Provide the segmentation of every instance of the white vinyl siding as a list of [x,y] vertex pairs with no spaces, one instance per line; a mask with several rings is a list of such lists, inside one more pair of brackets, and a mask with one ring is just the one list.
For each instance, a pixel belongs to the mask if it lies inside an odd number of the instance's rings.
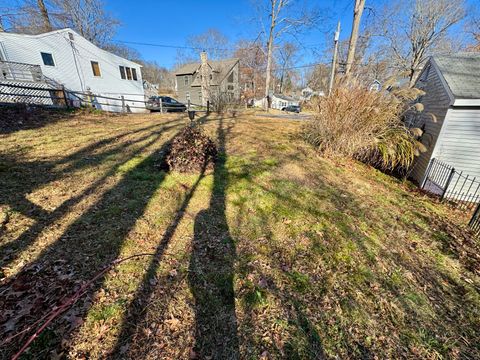
[[[40,66],[44,75],[65,86],[67,90],[82,92],[89,90],[94,94],[115,98],[122,96],[135,101],[127,101],[126,105],[130,106],[132,111],[137,112],[145,111],[144,106],[144,88],[139,65],[135,63],[99,48],[72,30],[66,29],[38,35],[29,35],[0,32],[0,41],[7,61],[31,64]],[[52,54],[55,66],[45,66],[41,53]],[[122,80],[120,66],[130,69],[130,81]],[[94,76],[91,61],[98,62],[101,76]],[[111,106],[107,107],[99,106],[102,110],[121,111],[121,106]],[[133,81],[135,77],[131,70],[135,68],[137,81]],[[120,105],[122,101],[107,100]],[[70,34],[74,34],[72,42]],[[99,103],[107,102],[102,99]]]
[[472,176],[477,176],[480,180],[480,108],[454,108],[449,110],[442,130],[442,134],[437,143],[433,156],[455,167],[456,170],[461,171]]

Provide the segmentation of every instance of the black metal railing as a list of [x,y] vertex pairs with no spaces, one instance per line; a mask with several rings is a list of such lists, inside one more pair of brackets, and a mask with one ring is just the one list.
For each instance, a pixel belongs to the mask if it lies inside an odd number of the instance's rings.
[[475,211],[470,225],[476,225],[480,234],[480,212],[479,208],[480,200],[480,178],[467,174],[462,171],[458,171],[452,166],[440,160],[433,158],[430,162],[423,182],[421,188],[428,192],[439,196],[442,201],[447,201],[454,206],[465,211]]
[[470,221],[469,225],[470,227],[476,235],[480,235],[480,204],[479,204],[476,209]]

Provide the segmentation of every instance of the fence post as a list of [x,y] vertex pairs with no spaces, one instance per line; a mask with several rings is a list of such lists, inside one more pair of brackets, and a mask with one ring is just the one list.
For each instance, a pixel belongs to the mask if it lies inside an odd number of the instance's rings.
[[67,96],[67,93],[65,89],[65,86],[62,85],[62,90],[63,96],[65,103],[66,108],[69,109],[70,107],[69,100]]
[[160,107],[160,112],[162,115],[163,111],[163,102],[161,97],[159,101]]
[[210,113],[210,102],[211,101],[207,100],[207,108],[206,115],[209,115]]
[[449,175],[446,185],[440,200],[443,201],[445,197],[446,193],[451,182],[455,173],[455,168],[452,168]]
[[470,227],[474,225],[474,224],[477,219],[477,218],[480,214],[480,203],[479,203],[469,223],[469,225]]
[[432,158],[429,164],[425,173],[425,175],[420,188],[423,189],[424,189],[425,186],[432,167],[435,160],[435,158]]
[[190,99],[188,99],[187,102],[187,108],[189,112],[190,110]]
[[125,113],[126,111],[125,103],[125,99],[123,95],[121,95],[122,109],[122,113]]

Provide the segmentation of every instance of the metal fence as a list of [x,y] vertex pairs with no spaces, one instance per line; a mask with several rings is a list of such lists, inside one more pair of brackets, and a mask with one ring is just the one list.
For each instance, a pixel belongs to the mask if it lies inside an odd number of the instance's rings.
[[480,236],[480,204],[479,204],[476,209],[472,218],[470,221],[469,225],[473,231],[477,236]]
[[477,224],[480,229],[479,211],[480,201],[480,178],[466,174],[462,171],[458,171],[452,166],[440,160],[433,158],[430,162],[423,182],[421,188],[428,192],[439,196],[442,201],[447,201],[454,206],[465,211],[475,211],[472,218],[471,225]]

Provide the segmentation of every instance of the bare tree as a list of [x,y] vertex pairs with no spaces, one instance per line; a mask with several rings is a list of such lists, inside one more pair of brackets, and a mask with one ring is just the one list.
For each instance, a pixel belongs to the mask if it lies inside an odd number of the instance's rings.
[[186,44],[185,49],[179,49],[177,52],[176,59],[177,65],[182,65],[191,62],[198,62],[199,56],[200,53],[205,50],[208,54],[208,58],[212,60],[217,60],[224,59],[230,56],[231,52],[229,49],[229,40],[225,35],[215,28],[211,28],[200,34],[191,36],[186,39]]
[[43,0],[37,0],[38,7],[42,18],[43,20],[44,28],[46,32],[51,31],[53,29],[46,6]]
[[302,8],[300,2],[293,0],[265,0],[257,4],[257,10],[260,15],[260,20],[264,34],[268,36],[267,41],[267,59],[265,89],[265,97],[267,100],[264,106],[267,111],[270,106],[270,92],[272,77],[272,71],[273,57],[275,45],[285,34],[299,33],[301,31],[314,25],[318,19],[318,13],[315,9]]
[[355,58],[356,47],[359,35],[361,20],[363,12],[365,5],[365,0],[355,0],[353,21],[352,30],[350,38],[347,58],[346,62],[345,73],[348,76],[351,71]]
[[291,71],[288,69],[293,66],[296,56],[298,52],[298,46],[293,43],[289,42],[285,42],[279,47],[277,56],[278,60],[277,62],[279,67],[279,93],[283,93],[286,77],[291,77]]
[[395,64],[400,70],[408,72],[411,88],[414,85],[418,74],[428,58],[437,47],[443,44],[448,37],[448,30],[463,19],[465,15],[464,6],[464,0],[394,0],[385,10],[381,20],[381,28],[383,37],[387,40]]
[[51,30],[55,28],[63,28],[70,27],[76,31],[85,38],[99,46],[103,47],[110,43],[120,22],[109,14],[105,9],[102,0],[23,0],[18,9],[21,15],[13,19],[13,29],[18,32],[36,34]]
[[266,59],[266,52],[262,45],[255,41],[240,40],[235,46],[236,49],[232,55],[240,60],[240,84],[242,91],[243,98],[246,99],[261,98],[264,94]]

